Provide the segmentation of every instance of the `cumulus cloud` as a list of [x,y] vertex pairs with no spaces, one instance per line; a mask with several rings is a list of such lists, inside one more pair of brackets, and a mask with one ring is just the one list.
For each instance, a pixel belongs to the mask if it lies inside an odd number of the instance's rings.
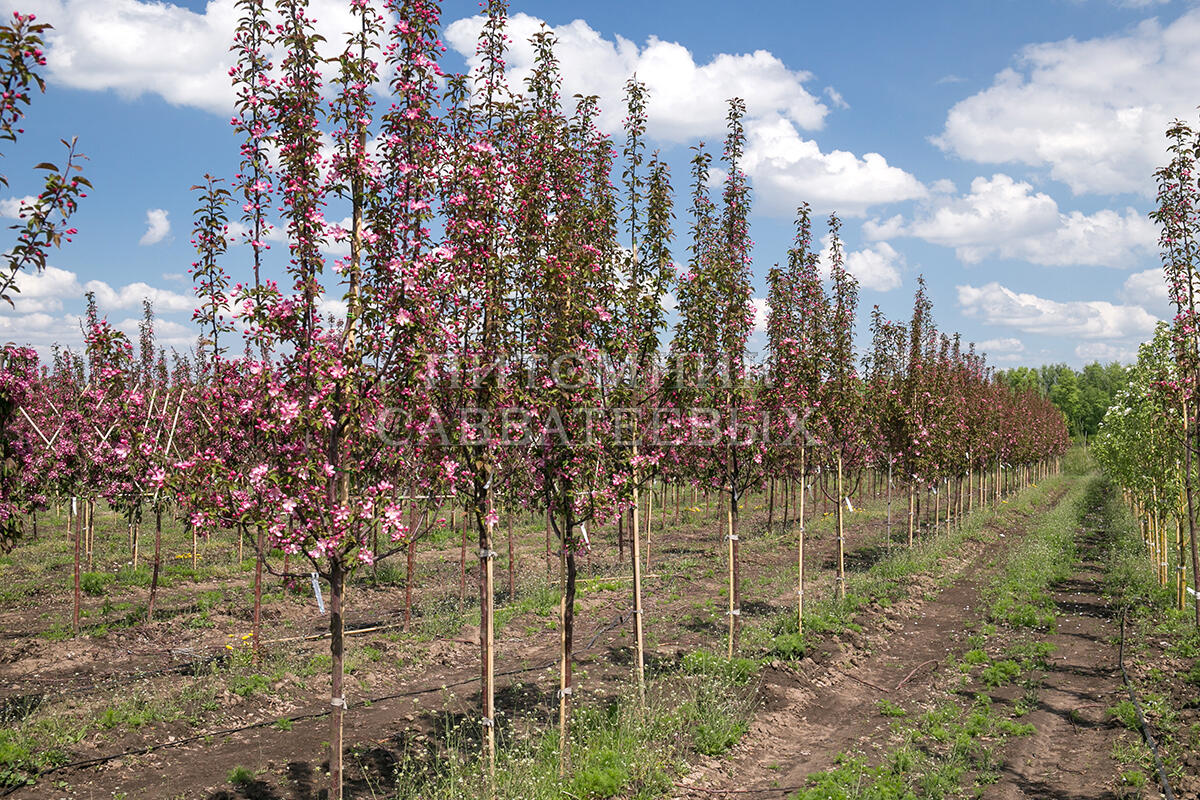
[[14,305],[13,312],[21,315],[62,311],[66,304],[75,304],[89,291],[94,293],[101,311],[139,308],[144,298],[151,300],[157,313],[190,312],[196,307],[194,298],[139,281],[115,288],[106,282],[98,280],[81,282],[75,272],[48,265],[44,270],[38,273],[23,272],[17,276],[16,286],[19,292],[13,295]]
[[[622,101],[626,79],[635,74],[648,88],[649,133],[659,139],[683,142],[724,133],[727,98],[743,97],[752,116],[775,111],[804,129],[820,129],[829,108],[804,87],[813,77],[808,72],[791,69],[777,57],[764,49],[747,54],[718,53],[705,63],[698,63],[688,47],[651,36],[642,46],[620,35],[608,40],[582,19],[550,28],[558,40],[556,53],[561,65],[564,99],[577,93],[598,95],[601,99],[600,127],[610,133],[620,129],[624,113]],[[543,20],[520,12],[509,18],[510,51],[506,57],[509,85],[521,88],[535,65],[535,50],[528,40],[542,28]],[[444,39],[475,68],[482,62],[474,52],[484,18],[478,15],[451,22],[445,29]]]
[[764,333],[767,328],[768,317],[770,308],[767,299],[763,297],[755,297],[751,299],[754,312],[753,333]]
[[[878,242],[860,250],[844,251],[844,268],[856,278],[860,287],[882,292],[893,290],[901,285],[900,269],[906,265],[904,256],[886,242]],[[821,239],[822,248],[819,257],[818,266],[821,276],[826,280],[830,280],[832,234],[825,234]]]
[[[564,98],[577,93],[598,95],[601,99],[600,127],[610,134],[619,132],[624,114],[622,102],[625,80],[634,74],[647,85],[648,134],[662,141],[684,142],[724,137],[728,97],[741,96],[747,105],[745,169],[752,180],[759,203],[767,213],[790,215],[801,201],[811,202],[819,211],[837,210],[848,216],[861,216],[870,206],[922,197],[926,191],[917,179],[876,153],[861,155],[839,150],[824,153],[817,142],[802,136],[800,131],[821,129],[831,106],[844,110],[850,105],[836,88],[828,85],[821,92],[829,105],[806,88],[812,74],[790,68],[770,52],[760,50],[750,54],[719,54],[700,64],[685,46],[651,37],[641,46],[623,37],[604,38],[581,19],[567,24],[552,28],[558,40],[556,52],[561,62]],[[512,50],[507,60],[510,85],[519,86],[534,68],[534,52],[527,39],[541,28],[542,20],[519,12],[510,19]],[[482,19],[477,16],[450,23],[445,40],[474,66],[480,64],[474,50]]]
[[899,270],[905,263],[905,258],[886,242],[879,242],[864,249],[850,252],[846,258],[846,268],[858,281],[861,287],[882,292],[893,290],[901,285],[901,276]]
[[1140,339],[1152,334],[1157,318],[1141,307],[1134,305],[1118,305],[1105,301],[1081,301],[1059,302],[1027,293],[1017,293],[995,281],[981,287],[962,285],[957,287],[958,303],[964,315],[979,319],[989,324],[1013,328],[1023,332],[1093,340],[1108,339]]
[[115,287],[99,279],[82,282],[75,272],[52,266],[39,273],[21,273],[17,280],[18,293],[13,294],[14,307],[0,309],[0,341],[12,341],[33,346],[45,357],[54,344],[77,349],[82,346],[80,320],[84,293],[94,292],[99,311],[103,315],[119,312],[135,312],[114,325],[136,340],[142,301],[148,298],[154,306],[156,339],[162,347],[184,349],[195,343],[196,331],[187,320],[196,303],[192,297],[138,282]]
[[16,197],[0,199],[0,217],[12,219],[19,219],[21,215],[21,210],[32,205],[36,200],[35,196],[28,195],[23,197]]
[[744,168],[754,181],[755,190],[767,213],[790,215],[802,200],[811,203],[818,212],[837,211],[845,216],[862,216],[872,206],[924,197],[927,190],[913,175],[888,163],[885,157],[877,153],[868,153],[860,157],[841,149],[824,153],[815,141],[803,138],[790,120],[778,116],[748,125]]
[[1113,344],[1102,342],[1085,342],[1076,346],[1074,350],[1076,356],[1083,361],[1088,362],[1096,361],[1105,362],[1115,361],[1129,363],[1136,361],[1138,353],[1138,348],[1136,344]]
[[985,340],[976,344],[976,350],[991,355],[1000,356],[1000,355],[1020,353],[1025,350],[1024,343],[1019,339],[1012,337]]
[[884,220],[871,220],[864,224],[864,234],[873,239],[906,235],[954,249],[959,260],[974,264],[988,257],[1011,258],[1047,266],[1098,265],[1126,268],[1136,265],[1157,248],[1157,230],[1149,219],[1129,206],[1121,211],[1105,209],[1090,214],[1074,211],[1063,213],[1054,199],[1042,192],[1035,192],[1030,184],[1000,173],[989,178],[975,177],[967,194],[935,196],[910,222],[897,215]]
[[144,246],[154,245],[164,240],[170,231],[170,223],[167,210],[161,209],[151,209],[146,212],[147,229],[139,241],[139,245]]
[[998,73],[990,87],[959,102],[949,110],[943,132],[933,140],[939,147],[962,158],[985,163],[1014,163],[1048,169],[1051,176],[1066,183],[1075,193],[1153,193],[1153,169],[1165,161],[1164,130],[1173,117],[1191,118],[1195,104],[1195,76],[1200,69],[1200,10],[1191,10],[1167,26],[1151,19],[1117,35],[1081,40],[1071,39],[1028,46],[1018,55],[1015,66]]
[[1169,313],[1170,303],[1165,280],[1161,268],[1154,268],[1132,274],[1125,280],[1119,297],[1129,303],[1139,305],[1151,311],[1165,316]]
[[[115,91],[124,97],[133,98],[148,94],[157,95],[174,105],[195,107],[224,114],[233,108],[234,95],[227,72],[234,60],[228,48],[238,17],[235,0],[209,0],[202,13],[172,3],[129,0],[0,0],[0,9],[32,11],[55,24],[47,36],[48,75],[52,82],[78,89]],[[348,3],[337,0],[309,0],[309,16],[317,21],[317,31],[335,46],[353,26]]]

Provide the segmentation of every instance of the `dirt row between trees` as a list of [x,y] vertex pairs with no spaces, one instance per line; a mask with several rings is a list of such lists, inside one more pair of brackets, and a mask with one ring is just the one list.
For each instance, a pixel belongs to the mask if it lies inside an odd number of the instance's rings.
[[[326,693],[319,685],[265,703],[228,695],[220,699],[229,727],[288,715],[304,717],[285,727],[267,725],[224,735],[221,724],[189,725],[181,721],[155,724],[80,744],[80,757],[103,756],[165,743],[166,748],[45,775],[37,785],[17,790],[12,798],[63,796],[86,798],[222,798],[243,797],[313,800],[323,785],[321,754],[327,748]],[[444,735],[446,727],[469,726],[477,699],[478,653],[471,628],[428,642],[382,640],[375,635],[358,639],[384,651],[384,662],[364,667],[371,684],[355,694],[376,700],[347,714],[348,796],[370,797],[408,750],[424,748]],[[887,608],[876,602],[858,617],[864,631],[831,636],[793,671],[779,663],[767,669],[769,715],[790,706],[792,695],[772,697],[775,687],[816,696],[822,686],[837,687],[847,705],[831,706],[825,717],[828,730],[837,731],[838,715],[864,715],[852,702],[872,689],[843,675],[864,665],[871,649],[891,637],[910,641],[909,652],[925,647],[930,655],[904,661],[897,655],[884,673],[854,675],[870,683],[898,683],[909,661],[920,667],[903,691],[924,691],[928,666],[918,662],[944,657],[948,648],[937,636],[952,635],[957,616],[941,612],[927,600],[951,576],[972,574],[1020,530],[1029,516],[1007,507],[986,527],[991,533],[938,565],[937,574],[913,577],[906,598]],[[499,707],[511,720],[533,725],[549,726],[554,700],[555,637],[546,634],[545,621],[525,614],[499,640]],[[581,705],[616,695],[630,682],[627,596],[623,587],[585,596],[576,662],[587,675]],[[651,663],[670,664],[692,649],[719,643],[723,628],[696,600],[715,596],[722,576],[706,577],[697,568],[685,578],[666,581],[646,601],[659,640],[651,654]],[[127,635],[111,631],[103,641],[116,652],[48,666],[42,677],[59,690],[92,681],[119,654]],[[659,557],[664,566],[677,559],[711,558],[715,534],[703,526],[667,532]],[[847,554],[851,569],[865,569],[884,553],[881,520],[861,520],[849,532],[856,547]],[[751,570],[786,578],[791,556],[787,537],[775,536],[751,551]],[[833,557],[833,537],[817,533],[810,542],[811,591],[818,596],[832,589],[823,564]],[[171,664],[170,644],[180,642],[180,626],[162,622],[139,630],[139,653],[158,646],[160,663]],[[785,612],[795,595],[775,584],[761,586],[751,616]],[[380,602],[398,600],[398,592],[372,592],[352,607],[364,622],[386,615]],[[235,796],[224,779],[234,765],[252,769],[256,779]],[[97,645],[85,640],[38,644],[37,648],[65,653]],[[21,682],[21,658],[4,666],[13,689]],[[211,646],[224,640],[218,631],[195,631]],[[399,653],[408,667],[389,672],[386,663]],[[188,678],[167,674],[153,680],[178,683]],[[137,660],[141,668],[152,666],[155,659]],[[328,645],[314,641],[309,648],[318,651]],[[525,622],[543,625],[540,633]]]
[[[1007,549],[1038,520],[1028,515],[1020,525],[1008,528],[988,542],[972,542],[955,564],[946,564],[948,586],[929,597],[937,582],[924,578],[914,599],[882,618],[862,640],[846,642],[827,668],[777,666],[766,674],[767,701],[748,734],[727,759],[709,761],[681,783],[675,798],[778,798],[792,795],[810,776],[836,766],[843,753],[865,753],[869,761],[880,761],[897,742],[889,716],[879,713],[879,702],[907,709],[929,709],[938,699],[964,695],[965,678],[953,666],[975,643],[971,635],[985,626],[985,610],[979,593],[1001,567]],[[1117,663],[1119,620],[1104,600],[1100,551],[1104,538],[1090,513],[1079,527],[1081,558],[1071,579],[1054,584],[1051,594],[1058,618],[1056,631],[1042,637],[1054,647],[1039,675],[1036,705],[1021,721],[1034,727],[1032,735],[1012,737],[1002,748],[998,773],[987,785],[977,787],[974,795],[999,800],[1022,798],[1067,798],[1077,800],[1139,796],[1120,784],[1120,765],[1113,759],[1114,744],[1137,738],[1112,720],[1107,710],[1126,696]],[[991,700],[1011,706],[1020,701],[1016,686],[991,690]]]

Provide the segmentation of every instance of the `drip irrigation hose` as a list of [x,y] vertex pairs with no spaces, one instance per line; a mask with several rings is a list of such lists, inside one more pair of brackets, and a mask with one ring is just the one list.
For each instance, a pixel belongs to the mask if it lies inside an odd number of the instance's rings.
[[1119,665],[1125,686],[1136,712],[1144,739],[1150,748],[1152,752],[1158,776],[1165,800],[1175,800],[1161,758],[1159,749],[1147,722],[1142,708],[1126,670],[1124,662],[1125,639],[1127,608],[1123,604],[1121,618],[1121,633],[1119,649]]

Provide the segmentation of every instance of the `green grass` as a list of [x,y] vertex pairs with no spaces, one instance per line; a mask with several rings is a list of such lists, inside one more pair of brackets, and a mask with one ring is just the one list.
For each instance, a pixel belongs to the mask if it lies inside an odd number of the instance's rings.
[[791,800],[930,800],[964,796],[963,783],[972,776],[977,789],[995,781],[998,776],[997,749],[1006,739],[1031,733],[1032,726],[1022,725],[998,713],[987,698],[979,698],[965,708],[954,700],[947,700],[928,712],[904,721],[898,721],[906,715],[885,711],[881,702],[881,711],[899,719],[895,724],[904,743],[888,750],[872,762],[862,753],[845,753],[840,755],[834,768],[808,777],[805,788],[791,795]]
[[[554,729],[500,727],[496,793],[498,800],[542,800],[620,798],[647,800],[664,796],[698,754],[722,755],[744,734],[757,702],[757,664],[747,659],[730,660],[703,651],[681,660],[677,666],[649,682],[646,712],[640,713],[634,693],[627,691],[612,699],[591,698],[575,706],[571,725],[569,767],[564,778],[558,778],[558,732]],[[409,749],[397,766],[389,798],[413,800],[435,797],[447,800],[472,800],[479,796],[479,769],[473,737],[478,733],[474,723],[446,724],[444,736]]]

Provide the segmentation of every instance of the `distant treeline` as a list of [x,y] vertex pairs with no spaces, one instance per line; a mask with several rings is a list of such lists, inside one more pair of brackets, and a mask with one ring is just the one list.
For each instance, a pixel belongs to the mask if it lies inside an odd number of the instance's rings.
[[1015,389],[1032,389],[1049,398],[1063,413],[1066,418],[1071,436],[1078,438],[1096,435],[1100,424],[1115,394],[1128,383],[1128,367],[1116,362],[1105,365],[1094,362],[1077,371],[1064,364],[1044,365],[1038,368],[1022,367],[999,371],[998,378]]

